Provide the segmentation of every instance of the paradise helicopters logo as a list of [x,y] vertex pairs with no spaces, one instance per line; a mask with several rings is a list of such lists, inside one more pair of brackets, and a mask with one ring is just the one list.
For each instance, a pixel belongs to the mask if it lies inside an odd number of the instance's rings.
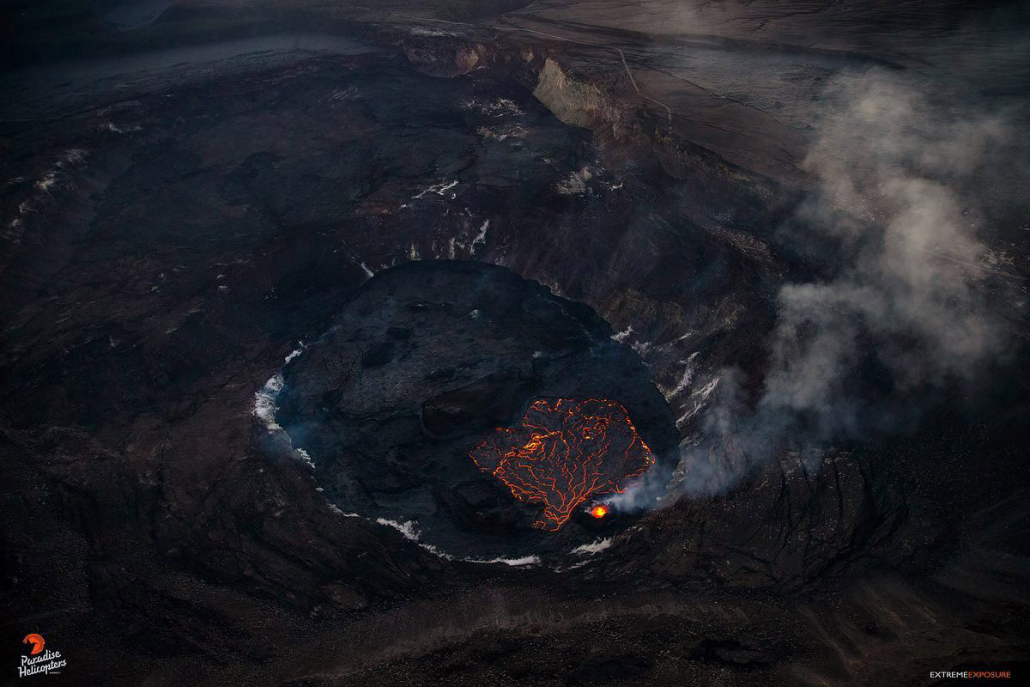
[[25,636],[21,643],[32,646],[28,653],[21,656],[18,674],[20,678],[41,674],[59,674],[61,669],[65,667],[67,663],[59,651],[44,650],[46,642],[41,635],[33,633]]

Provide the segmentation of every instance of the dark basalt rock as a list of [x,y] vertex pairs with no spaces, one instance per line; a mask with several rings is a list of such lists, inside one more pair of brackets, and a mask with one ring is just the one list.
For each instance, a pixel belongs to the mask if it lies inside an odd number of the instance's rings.
[[437,439],[451,438],[474,432],[485,431],[497,426],[510,424],[534,386],[533,377],[523,378],[518,369],[511,368],[490,374],[464,386],[442,393],[423,402],[421,406],[421,417],[424,430],[431,437]]
[[569,674],[568,685],[589,685],[609,683],[639,676],[647,672],[651,667],[649,661],[633,656],[624,656],[606,658],[585,662]]
[[363,354],[361,358],[361,364],[365,367],[373,367],[388,364],[393,358],[395,350],[395,345],[390,341],[380,341],[372,344]]
[[718,662],[738,666],[756,666],[771,663],[777,659],[774,652],[758,648],[745,646],[736,640],[716,640],[705,638],[689,654],[689,658],[693,660],[711,662]]
[[594,528],[571,523],[558,534],[534,532],[529,529],[541,504],[516,502],[504,485],[477,469],[468,452],[495,428],[516,425],[535,397],[608,398],[622,402],[642,437],[660,459],[672,460],[677,439],[672,415],[634,350],[613,340],[611,328],[588,308],[554,296],[544,287],[500,267],[476,263],[439,261],[408,264],[382,272],[361,288],[337,316],[331,330],[285,369],[278,421],[315,462],[317,481],[341,510],[400,522],[415,520],[425,542],[463,556],[525,555],[571,548],[594,537]]

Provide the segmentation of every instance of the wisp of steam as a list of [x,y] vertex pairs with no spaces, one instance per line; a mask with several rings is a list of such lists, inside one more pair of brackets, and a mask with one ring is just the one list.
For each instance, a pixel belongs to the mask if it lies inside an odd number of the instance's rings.
[[817,235],[821,242],[839,247],[840,262],[829,276],[781,286],[777,300],[776,324],[767,342],[769,358],[760,384],[749,389],[743,374],[734,368],[717,371],[718,385],[695,436],[684,442],[673,488],[667,497],[669,475],[659,475],[610,500],[618,507],[630,509],[683,495],[699,496],[723,492],[778,452],[795,451],[807,467],[815,467],[833,442],[906,429],[917,422],[925,401],[936,391],[978,384],[984,364],[1004,357],[1009,340],[1004,321],[986,306],[985,281],[1005,277],[992,250],[979,237],[984,209],[975,192],[987,172],[1001,180],[1026,177],[1018,134],[1003,114],[965,105],[960,111],[940,107],[910,79],[877,71],[838,79],[827,98],[835,105],[820,125],[803,166],[817,184],[785,230],[795,242]]

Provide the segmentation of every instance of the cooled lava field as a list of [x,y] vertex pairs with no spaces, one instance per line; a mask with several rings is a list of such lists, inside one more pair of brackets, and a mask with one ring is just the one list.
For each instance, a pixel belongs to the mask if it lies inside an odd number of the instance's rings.
[[11,684],[348,686],[353,685],[950,685],[1025,679],[1030,661],[1030,414],[1030,142],[1030,6],[1026,2],[687,0],[400,0],[363,4],[306,0],[10,0],[0,12],[0,461],[0,676]]

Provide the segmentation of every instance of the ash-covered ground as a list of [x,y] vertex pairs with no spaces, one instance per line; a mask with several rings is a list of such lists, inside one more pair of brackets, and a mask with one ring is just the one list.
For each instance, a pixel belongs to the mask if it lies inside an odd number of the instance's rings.
[[[1030,49],[1026,3],[884,2],[389,1],[385,3],[69,0],[4,6],[0,115],[0,501],[4,680],[17,681],[27,634],[39,634],[67,663],[58,674],[32,678],[59,684],[378,685],[948,684],[938,670],[1025,670],[1030,649],[1027,437],[1027,315]],[[557,532],[537,527],[545,504],[522,498],[474,461],[475,448],[524,421],[538,400],[615,401],[658,462],[619,494],[602,489],[583,503],[609,506],[607,518],[591,518],[584,504]]]

